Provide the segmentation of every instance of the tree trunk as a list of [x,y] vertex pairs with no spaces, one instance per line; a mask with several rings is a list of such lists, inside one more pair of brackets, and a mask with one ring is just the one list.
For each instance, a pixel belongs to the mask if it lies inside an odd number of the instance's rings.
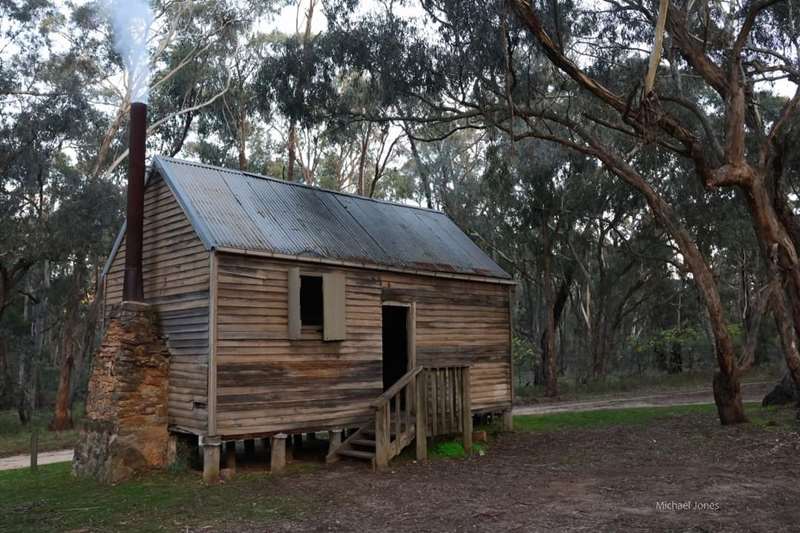
[[423,194],[425,198],[426,206],[429,210],[433,208],[432,195],[430,180],[428,173],[418,151],[416,143],[408,129],[404,129],[408,138],[412,154],[421,182],[423,190]]
[[290,122],[288,137],[288,158],[287,173],[286,177],[287,181],[292,182],[294,181],[294,173],[296,158],[296,139],[297,135],[296,128],[296,123],[293,118]]
[[546,217],[542,226],[543,248],[543,294],[546,305],[546,315],[542,341],[541,345],[545,378],[545,397],[554,397],[558,395],[557,371],[557,363],[555,347],[555,323],[554,310],[555,304],[553,288],[551,249],[551,237]]
[[558,395],[558,361],[556,349],[556,334],[560,319],[568,296],[573,274],[571,270],[565,273],[565,277],[560,286],[558,292],[554,294],[553,287],[552,260],[551,256],[552,238],[546,221],[543,227],[544,246],[545,250],[543,260],[543,288],[544,298],[547,306],[544,329],[540,343],[542,351],[542,360],[545,378],[545,396],[554,397]]
[[714,396],[720,420],[723,425],[728,425],[747,421],[745,414],[741,394],[739,370],[734,368],[731,373],[724,373],[720,370],[714,374],[713,385]]
[[84,293],[82,283],[82,271],[76,269],[73,295],[67,308],[67,315],[62,327],[61,336],[62,340],[61,347],[61,357],[58,386],[55,403],[54,414],[49,426],[51,431],[62,431],[73,428],[71,412],[71,384],[75,361],[75,354],[77,346],[76,340],[81,323],[78,318],[80,314],[80,307],[81,297]]
[[127,118],[130,105],[126,98],[124,99],[117,111],[115,118],[112,122],[102,138],[98,153],[92,173],[93,177],[99,177],[102,173],[107,159],[111,149],[112,144],[125,119]]
[[781,291],[776,291],[778,293],[774,299],[773,306],[773,312],[775,319],[777,329],[778,329],[785,360],[789,373],[796,387],[800,390],[800,354],[797,347],[797,336],[793,328],[792,322],[787,314],[784,295]]
[[49,427],[50,431],[60,431],[72,429],[73,425],[70,400],[71,384],[74,362],[73,352],[74,350],[71,339],[65,334],[65,339],[60,368],[58,389],[55,402],[54,415]]
[[247,125],[246,118],[242,117],[240,120],[238,139],[238,160],[239,170],[243,171],[247,170],[247,164],[246,147]]
[[30,402],[31,392],[31,386],[32,378],[30,371],[31,365],[30,360],[32,356],[30,353],[21,353],[18,368],[18,377],[16,405],[20,423],[24,426],[28,425],[31,421],[32,413],[31,400]]
[[0,337],[0,409],[8,408],[11,403],[13,385],[13,381],[8,373],[8,367],[6,347],[6,341],[5,337]]
[[360,151],[358,167],[357,184],[357,194],[361,196],[366,196],[366,184],[365,171],[372,126],[368,124],[360,143]]
[[604,302],[601,301],[601,305],[598,305],[599,311],[599,322],[593,326],[592,347],[592,377],[597,380],[604,380],[607,372],[608,345],[607,341],[608,333],[608,322],[605,312],[603,308]]
[[[797,248],[792,238],[792,232],[784,225],[775,208],[775,203],[761,176],[757,176],[750,187],[744,190],[757,238],[761,244],[760,249],[772,277],[780,276],[783,288],[779,288],[773,298],[773,312],[788,370],[797,387],[800,387],[800,355],[797,348],[796,339],[800,333],[800,261],[798,258]],[[791,316],[786,308],[793,310]]]

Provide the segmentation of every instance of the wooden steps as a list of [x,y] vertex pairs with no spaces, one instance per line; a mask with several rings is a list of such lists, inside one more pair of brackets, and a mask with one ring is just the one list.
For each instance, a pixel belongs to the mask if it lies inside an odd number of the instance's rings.
[[[331,451],[326,458],[326,462],[331,463],[343,458],[368,462],[373,469],[377,468],[375,459],[377,452],[377,445],[374,419],[366,425],[360,428],[352,435],[341,443],[339,447]],[[406,446],[413,442],[413,425],[414,417],[409,417],[411,425],[411,431],[406,431],[399,440],[394,430],[390,434],[390,440],[396,443],[392,450],[391,457],[398,455]],[[392,427],[394,427],[394,421],[392,421]]]
[[[325,461],[329,463],[337,461],[342,458],[346,458],[369,462],[372,468],[375,469],[376,443],[373,432],[369,435],[369,426],[359,428],[355,433],[346,439],[335,449],[330,451]],[[374,426],[374,420],[370,423]]]
[[374,452],[359,451],[350,449],[345,450],[341,450],[337,451],[337,454],[344,457],[348,457],[371,462],[374,460],[375,456]]
[[398,456],[407,446],[416,441],[416,455],[418,460],[427,459],[427,437],[463,432],[464,449],[469,451],[472,444],[472,420],[469,367],[438,367],[424,368],[418,365],[399,379],[370,404],[374,414],[369,421],[328,453],[326,462],[334,462],[342,458],[350,458],[369,462],[374,470],[383,470],[387,468],[391,459]]

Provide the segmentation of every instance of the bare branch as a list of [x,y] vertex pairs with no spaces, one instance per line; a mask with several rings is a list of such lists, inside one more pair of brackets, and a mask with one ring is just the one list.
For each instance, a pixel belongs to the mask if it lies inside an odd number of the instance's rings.
[[[195,105],[169,114],[163,117],[148,127],[146,133],[149,135],[156,131],[161,125],[171,119],[185,114],[194,112],[210,105],[227,93],[230,87],[231,78],[229,77],[224,88],[220,91],[205,101]],[[127,158],[129,151],[127,148],[123,153],[118,156],[105,172],[105,176],[109,174],[120,164]]]
[[667,0],[660,0],[659,12],[655,30],[655,36],[654,45],[650,57],[648,70],[645,80],[643,95],[648,96],[653,89],[658,65],[661,59],[666,20],[670,2]]

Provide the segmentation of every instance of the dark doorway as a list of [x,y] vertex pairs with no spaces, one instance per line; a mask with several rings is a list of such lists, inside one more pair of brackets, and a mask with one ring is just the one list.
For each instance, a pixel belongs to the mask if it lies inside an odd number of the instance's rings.
[[397,306],[382,306],[382,313],[383,370],[383,380],[384,390],[388,389],[408,371],[407,328],[407,322],[408,308]]

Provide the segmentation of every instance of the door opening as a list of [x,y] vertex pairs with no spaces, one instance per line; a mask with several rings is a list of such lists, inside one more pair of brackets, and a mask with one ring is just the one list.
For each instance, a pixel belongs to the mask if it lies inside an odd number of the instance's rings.
[[383,385],[385,391],[401,378],[408,370],[408,335],[407,329],[408,307],[384,305],[382,309],[382,335],[383,357]]

